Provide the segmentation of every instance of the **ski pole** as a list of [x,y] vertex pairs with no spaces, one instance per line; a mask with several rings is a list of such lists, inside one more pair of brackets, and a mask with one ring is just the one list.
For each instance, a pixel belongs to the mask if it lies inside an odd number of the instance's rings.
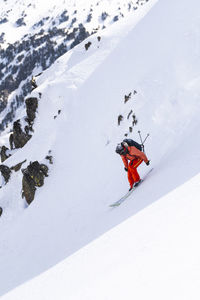
[[150,135],[149,132],[143,142],[143,145],[147,139]]
[[144,147],[141,135],[141,132],[139,130],[138,133],[140,137],[141,144],[142,148],[143,153],[144,151]]
[[142,140],[141,133],[142,132],[138,131],[140,137],[141,143],[141,145],[144,153],[144,144],[147,139],[150,135],[149,132],[147,135],[145,139],[144,140],[143,142]]

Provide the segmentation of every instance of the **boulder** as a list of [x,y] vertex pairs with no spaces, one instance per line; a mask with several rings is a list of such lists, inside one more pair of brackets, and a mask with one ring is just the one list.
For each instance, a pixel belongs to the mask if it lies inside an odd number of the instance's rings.
[[30,162],[30,163],[26,169],[22,170],[23,174],[22,185],[22,196],[25,197],[26,200],[29,205],[34,199],[36,188],[39,187],[43,186],[44,182],[44,178],[48,176],[48,168],[45,164],[41,164],[37,161],[33,161],[35,162]]
[[3,145],[1,148],[0,154],[1,158],[1,162],[4,162],[7,158],[11,156],[10,154],[7,154],[7,152],[9,149],[5,146]]
[[34,120],[36,116],[36,111],[38,107],[38,99],[33,97],[29,98],[28,98],[25,100],[26,106],[27,120],[29,124],[33,124],[32,123]]
[[23,130],[21,128],[20,120],[18,120],[13,123],[13,132],[10,136],[10,145],[12,150],[13,148],[13,143],[15,148],[21,148],[28,142],[31,137],[31,135],[26,132],[23,132]]
[[11,172],[11,170],[8,166],[4,165],[0,165],[0,171],[1,173],[4,178],[6,184],[7,184],[10,178]]

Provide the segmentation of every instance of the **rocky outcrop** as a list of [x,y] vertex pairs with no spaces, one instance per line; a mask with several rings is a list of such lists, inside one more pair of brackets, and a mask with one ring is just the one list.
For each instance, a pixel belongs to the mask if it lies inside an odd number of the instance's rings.
[[43,186],[44,182],[44,178],[48,176],[48,168],[45,164],[41,164],[37,161],[33,161],[35,162],[31,162],[27,168],[23,170],[22,171],[23,175],[22,184],[22,197],[25,197],[27,203],[29,204],[34,200],[36,188],[39,187]]
[[88,50],[92,43],[89,41],[89,42],[85,44],[85,46],[86,52]]
[[16,172],[17,172],[21,169],[22,165],[27,161],[25,160],[21,162],[10,168],[10,169],[15,171]]
[[25,132],[22,130],[20,120],[18,120],[13,123],[13,132],[10,136],[10,145],[11,149],[17,148],[21,148],[28,142],[31,137],[31,135],[26,132]]
[[5,146],[4,145],[1,147],[0,154],[1,158],[1,162],[4,162],[7,158],[11,156],[11,154],[8,154],[9,149]]
[[10,146],[11,150],[15,148],[21,148],[29,141],[32,136],[33,129],[32,127],[34,120],[36,116],[36,111],[38,107],[38,99],[36,98],[28,98],[25,100],[26,106],[26,110],[27,116],[25,119],[25,120],[27,123],[23,130],[21,124],[20,120],[15,121],[13,124],[13,131],[9,138]]
[[5,184],[7,184],[10,178],[11,173],[11,169],[7,166],[5,165],[0,165],[0,171],[5,181]]
[[27,119],[26,119],[29,125],[32,125],[34,120],[36,116],[36,111],[38,107],[38,99],[34,97],[30,97],[32,98],[28,98],[25,100],[26,106]]

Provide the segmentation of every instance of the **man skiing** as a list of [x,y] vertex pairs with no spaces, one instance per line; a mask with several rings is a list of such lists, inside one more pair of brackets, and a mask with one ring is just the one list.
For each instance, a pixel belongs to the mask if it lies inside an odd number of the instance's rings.
[[133,186],[137,186],[140,182],[141,180],[139,175],[137,171],[137,167],[144,161],[147,165],[151,164],[144,152],[140,151],[139,149],[134,146],[130,146],[127,142],[124,141],[116,146],[116,153],[120,154],[121,157],[123,161],[125,168],[124,168],[128,173],[128,182],[129,180],[130,187],[129,191],[132,190]]

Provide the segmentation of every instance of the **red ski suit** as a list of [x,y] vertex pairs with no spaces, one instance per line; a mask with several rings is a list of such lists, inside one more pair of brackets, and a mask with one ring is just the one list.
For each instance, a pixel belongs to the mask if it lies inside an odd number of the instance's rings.
[[[140,177],[137,171],[137,167],[144,161],[146,163],[148,162],[148,158],[147,157],[144,153],[133,146],[128,146],[128,153],[125,155],[121,155],[121,157],[125,166],[126,169],[128,169],[128,180],[130,184],[131,189],[132,188],[134,183],[139,181],[140,179]],[[130,163],[129,161],[130,159]]]

